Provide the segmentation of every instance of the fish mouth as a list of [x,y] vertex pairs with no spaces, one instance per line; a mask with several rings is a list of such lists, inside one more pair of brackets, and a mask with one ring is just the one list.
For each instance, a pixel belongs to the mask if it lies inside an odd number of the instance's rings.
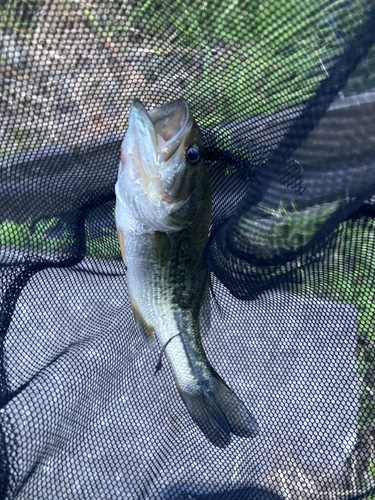
[[181,99],[166,103],[159,107],[149,111],[148,114],[153,124],[155,131],[159,138],[159,153],[161,156],[160,161],[164,162],[168,161],[171,157],[178,149],[190,131],[192,124],[189,107],[184,100]]
[[[131,154],[136,161],[138,173],[141,180],[144,191],[148,193],[149,201],[155,201],[161,198],[164,203],[175,202],[178,197],[185,173],[185,163],[183,159],[186,147],[185,142],[191,131],[193,122],[188,105],[182,98],[166,103],[159,107],[147,111],[140,100],[136,99],[132,103],[129,116],[128,136],[133,138],[132,143],[127,145],[127,155]],[[127,160],[123,158],[124,166]]]
[[168,102],[159,107],[147,111],[139,99],[135,99],[131,106],[129,117],[129,129],[133,129],[135,137],[139,139],[139,147],[145,154],[149,154],[154,150],[158,155],[158,163],[167,162],[176,151],[190,130],[192,125],[192,121],[189,108],[186,102],[182,99],[180,99]]

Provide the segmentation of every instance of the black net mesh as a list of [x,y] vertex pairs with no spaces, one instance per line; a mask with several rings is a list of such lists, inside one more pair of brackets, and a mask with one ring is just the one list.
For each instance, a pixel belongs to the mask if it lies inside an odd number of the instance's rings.
[[[0,258],[1,276],[0,315],[0,497],[6,499],[303,499],[375,498],[375,284],[375,8],[366,0],[268,0],[175,1],[169,0],[8,0],[0,3]],[[210,305],[202,318],[202,342],[211,364],[257,418],[261,432],[251,440],[233,436],[230,445],[220,449],[209,442],[191,418],[178,393],[169,363],[153,378],[161,346],[149,349],[134,322],[127,291],[126,272],[116,235],[114,186],[131,103],[137,97],[148,110],[180,97],[185,98],[203,134],[213,202],[212,225],[204,256],[210,286]]]

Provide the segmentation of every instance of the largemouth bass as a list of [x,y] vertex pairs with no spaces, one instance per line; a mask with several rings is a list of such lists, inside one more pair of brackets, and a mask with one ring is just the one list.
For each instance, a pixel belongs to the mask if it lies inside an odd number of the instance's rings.
[[211,200],[208,177],[204,162],[202,136],[184,100],[170,102],[147,112],[139,100],[134,100],[130,110],[128,129],[122,145],[121,158],[116,186],[116,223],[123,259],[127,267],[127,281],[133,316],[147,340],[152,343],[155,333],[172,368],[179,392],[192,418],[207,438],[216,446],[223,447],[229,444],[232,433],[244,437],[254,437],[258,431],[257,423],[243,403],[212,368],[205,354],[200,337],[200,321],[205,302],[210,299],[203,259],[203,251],[208,238],[211,215]]

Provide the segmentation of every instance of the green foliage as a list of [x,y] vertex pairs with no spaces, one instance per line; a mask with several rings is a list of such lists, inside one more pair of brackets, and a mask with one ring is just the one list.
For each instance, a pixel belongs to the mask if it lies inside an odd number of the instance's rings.
[[119,245],[116,232],[117,231],[106,228],[106,235],[91,240],[87,240],[87,251],[88,255],[94,258],[101,259],[113,260],[117,260],[121,258]]
[[[372,462],[370,466],[369,474],[371,478],[375,478],[375,462]],[[370,497],[370,500],[373,499],[375,499],[375,495],[374,495]]]
[[[73,237],[59,218],[54,218],[50,219],[44,219],[33,225],[31,222],[19,223],[7,220],[0,224],[0,246],[10,246],[22,250],[28,250],[33,253],[40,253],[44,254],[50,252],[59,254],[71,251],[74,243]],[[86,244],[87,255],[94,258],[113,259],[120,259],[120,251],[115,229],[106,228],[104,236],[98,237],[92,239],[88,238]]]
[[367,225],[361,221],[355,223],[351,220],[341,224],[335,231],[337,238],[336,248],[330,250],[335,256],[327,270],[316,268],[306,276],[306,281],[302,291],[306,293],[312,292],[316,295],[321,295],[329,299],[355,305],[358,310],[357,325],[359,334],[364,336],[371,342],[375,342],[375,285],[373,281],[375,276],[375,221]]
[[[311,295],[324,297],[328,299],[354,305],[357,310],[357,327],[358,337],[356,358],[357,362],[358,373],[362,381],[361,387],[360,408],[358,423],[360,439],[368,439],[368,429],[375,424],[375,386],[373,382],[375,375],[375,358],[374,354],[375,338],[375,221],[366,221],[361,220],[350,220],[341,224],[335,231],[337,237],[335,247],[330,249],[330,253],[334,256],[330,261],[329,265],[319,264],[312,270],[304,275],[304,286],[299,291]],[[370,473],[374,478],[375,463],[371,463]]]
[[17,223],[13,221],[7,220],[0,224],[0,246],[7,245],[16,247],[20,249],[29,248],[37,252],[42,252],[55,251],[63,248],[72,243],[72,237],[64,236],[60,238],[48,237],[48,230],[58,227],[60,223],[58,217],[46,220],[41,220],[34,225],[30,222],[24,223]]
[[18,248],[23,248],[27,245],[30,233],[30,225],[20,223],[20,225],[12,221],[6,221],[0,224],[0,245],[10,245],[14,246]]
[[6,0],[0,3],[0,29],[11,28],[28,29],[32,23],[33,20],[43,6],[44,2],[41,0]]
[[293,199],[289,208],[280,202],[277,209],[261,205],[258,206],[259,211],[267,215],[267,217],[262,218],[255,214],[252,218],[244,217],[240,219],[239,225],[243,234],[247,236],[248,241],[252,242],[254,246],[252,251],[258,258],[271,259],[278,255],[280,251],[296,251],[305,245],[309,243],[322,226],[337,209],[340,203],[339,199],[333,202],[310,207],[300,211]]
[[320,81],[327,76],[330,62],[340,54],[346,41],[354,34],[359,23],[364,3],[357,1],[350,10],[344,0],[331,3],[321,0],[317,2],[283,1],[266,4],[257,0],[225,0],[221,2],[185,2],[172,0],[165,2],[146,1],[140,4],[134,3],[131,17],[153,29],[155,33],[155,47],[161,34],[172,32],[171,46],[190,47],[192,55],[196,50],[203,64],[203,70],[199,78],[192,78],[186,89],[185,97],[189,100],[205,103],[202,110],[197,110],[200,125],[207,125],[228,120],[239,119],[262,113],[272,113],[306,101],[315,91]]
[[[366,6],[365,0],[336,0],[332,2],[317,0],[313,2],[294,0],[284,0],[266,3],[259,0],[227,0],[219,1],[145,0],[126,3],[115,0],[104,5],[91,0],[83,2],[72,2],[64,1],[50,9],[51,13],[63,23],[67,16],[74,18],[80,29],[87,28],[104,43],[116,42],[119,37],[131,38],[131,45],[148,46],[161,60],[174,54],[178,57],[188,47],[189,51],[186,71],[191,74],[186,78],[184,96],[189,101],[202,103],[201,109],[195,110],[199,124],[203,126],[246,117],[262,113],[271,113],[305,102],[314,92],[322,79],[328,75],[331,63],[342,51],[345,44],[356,31]],[[5,25],[30,30],[35,24],[38,14],[49,7],[43,0],[9,0],[0,7],[0,19]],[[149,78],[149,68],[146,67],[145,78]]]

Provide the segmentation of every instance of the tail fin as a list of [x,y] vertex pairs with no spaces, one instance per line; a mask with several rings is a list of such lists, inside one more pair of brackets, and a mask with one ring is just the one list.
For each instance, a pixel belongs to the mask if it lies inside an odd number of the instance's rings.
[[180,390],[180,394],[192,418],[210,442],[219,447],[225,447],[229,445],[231,438],[231,433],[245,438],[254,437],[258,434],[259,428],[256,420],[247,409],[244,404],[214,371],[212,384],[211,388],[204,388],[200,391],[192,392],[188,392]]

